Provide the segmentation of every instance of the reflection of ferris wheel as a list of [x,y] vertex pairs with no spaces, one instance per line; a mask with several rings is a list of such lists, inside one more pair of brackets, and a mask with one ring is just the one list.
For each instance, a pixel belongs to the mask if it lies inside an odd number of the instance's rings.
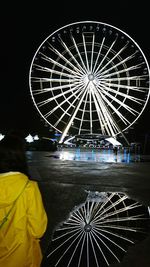
[[67,135],[71,135],[92,134],[96,133],[115,137],[129,128],[139,117],[143,111],[148,101],[150,92],[149,85],[150,72],[148,63],[144,54],[136,42],[126,33],[115,27],[104,23],[92,21],[84,21],[73,23],[65,26],[57,30],[45,39],[36,52],[31,63],[29,78],[31,96],[38,111],[47,124],[48,124],[61,134],[61,143]]
[[149,232],[149,209],[136,201],[128,198],[127,194],[116,192],[91,192],[86,201],[77,207],[69,214],[68,218],[57,227],[54,232],[47,253],[46,252],[49,266],[66,267],[81,267],[85,266],[90,267],[100,267],[109,266],[114,263],[121,262],[125,254],[130,246],[135,244],[139,241],[144,239]]

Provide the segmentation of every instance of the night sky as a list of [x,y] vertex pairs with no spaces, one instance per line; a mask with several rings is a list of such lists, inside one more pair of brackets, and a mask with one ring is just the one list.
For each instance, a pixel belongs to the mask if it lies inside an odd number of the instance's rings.
[[[133,1],[82,1],[78,2],[52,1],[47,2],[41,1],[31,7],[28,3],[25,7],[22,3],[18,6],[8,6],[1,9],[1,51],[0,55],[1,77],[0,116],[0,132],[5,132],[11,129],[20,129],[28,133],[33,132],[37,132],[38,133],[44,129],[44,125],[31,101],[28,78],[29,80],[29,71],[32,59],[36,51],[40,45],[52,32],[65,25],[75,22],[87,20],[103,22],[121,29],[133,38],[141,48],[150,64],[150,59],[149,16],[149,12],[148,1],[142,1],[133,3]],[[150,125],[149,121],[150,115],[150,102],[149,102],[144,112],[138,121],[138,123],[135,128],[136,130],[136,135],[150,133]]]

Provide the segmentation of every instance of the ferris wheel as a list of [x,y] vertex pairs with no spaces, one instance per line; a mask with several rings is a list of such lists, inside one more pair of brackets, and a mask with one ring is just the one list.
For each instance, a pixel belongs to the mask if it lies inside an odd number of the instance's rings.
[[60,28],[52,33],[41,43],[34,56],[30,67],[29,80],[30,91],[33,102],[40,115],[48,125],[61,134],[60,143],[68,136],[82,135],[87,134],[96,134],[108,135],[116,138],[117,135],[121,134],[133,125],[138,119],[147,105],[150,93],[149,81],[150,77],[150,69],[146,58],[143,52],[139,46],[128,34],[114,26],[104,23],[96,21],[82,21],[69,24]]

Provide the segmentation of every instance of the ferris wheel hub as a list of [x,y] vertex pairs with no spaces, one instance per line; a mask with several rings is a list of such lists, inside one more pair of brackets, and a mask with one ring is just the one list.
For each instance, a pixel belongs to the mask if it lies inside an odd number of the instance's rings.
[[93,229],[92,228],[91,224],[89,224],[88,223],[84,226],[84,230],[85,232],[89,232]]
[[94,78],[94,74],[90,73],[88,76],[89,81],[93,81],[95,77]]

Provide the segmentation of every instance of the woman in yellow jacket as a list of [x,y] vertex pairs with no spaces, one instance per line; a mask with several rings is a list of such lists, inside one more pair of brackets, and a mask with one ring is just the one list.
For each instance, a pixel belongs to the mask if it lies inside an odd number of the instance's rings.
[[28,171],[25,154],[24,144],[20,138],[14,135],[10,135],[3,138],[0,143],[0,267],[38,267],[41,265],[42,255],[40,244],[40,239],[45,233],[47,225],[47,216],[44,207],[41,194],[37,182],[29,179]]

